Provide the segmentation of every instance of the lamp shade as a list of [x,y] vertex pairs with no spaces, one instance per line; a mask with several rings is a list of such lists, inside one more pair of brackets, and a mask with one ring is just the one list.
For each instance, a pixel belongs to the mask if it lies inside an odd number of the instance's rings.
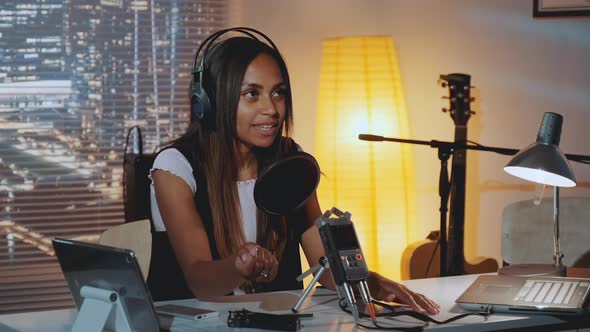
[[556,113],[549,112],[545,113],[538,133],[536,142],[518,152],[509,163],[503,168],[507,173],[520,178],[537,183],[560,187],[574,187],[576,184],[574,173],[565,156],[559,148],[559,144],[563,117]]

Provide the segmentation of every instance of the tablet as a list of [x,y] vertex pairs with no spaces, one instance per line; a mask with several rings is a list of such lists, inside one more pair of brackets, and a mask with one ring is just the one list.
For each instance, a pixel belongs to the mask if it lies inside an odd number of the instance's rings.
[[160,331],[160,323],[150,295],[145,283],[135,255],[131,250],[117,248],[65,239],[56,238],[51,241],[76,306],[79,310],[84,299],[80,294],[80,289],[85,285],[117,292],[127,314],[132,329],[136,331]]

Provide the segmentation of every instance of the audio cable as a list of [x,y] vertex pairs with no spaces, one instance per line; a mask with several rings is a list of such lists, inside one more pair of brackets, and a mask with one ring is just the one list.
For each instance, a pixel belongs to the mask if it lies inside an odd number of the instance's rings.
[[[432,323],[439,325],[450,323],[468,316],[480,316],[487,320],[487,318],[492,312],[488,309],[482,312],[477,312],[465,313],[457,315],[445,320],[438,320],[428,315],[403,307],[397,307],[373,299],[371,305],[367,305],[368,315],[360,311],[360,318],[370,318],[374,326],[358,323],[357,326],[368,329],[386,330],[408,332],[423,331],[425,327]],[[410,317],[422,322],[414,326],[398,327],[381,325],[377,318],[382,318],[391,319],[403,316]],[[349,314],[353,313],[347,308],[347,303],[342,298],[339,302],[339,307],[345,312]],[[385,312],[375,313],[374,305],[376,304],[390,311]]]

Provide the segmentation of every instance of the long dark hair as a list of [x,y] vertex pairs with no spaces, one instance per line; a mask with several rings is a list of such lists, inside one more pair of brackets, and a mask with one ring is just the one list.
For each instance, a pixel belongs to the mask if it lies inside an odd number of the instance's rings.
[[[237,135],[236,125],[237,111],[243,78],[248,65],[260,54],[268,54],[275,60],[280,69],[285,86],[285,104],[286,112],[283,127],[280,131],[288,138],[293,126],[292,98],[289,75],[284,60],[275,49],[256,39],[248,37],[233,37],[220,42],[205,54],[202,86],[209,97],[213,113],[206,121],[192,121],[185,134],[171,144],[182,147],[192,152],[192,157],[201,167],[206,179],[213,220],[216,247],[221,258],[230,256],[245,241],[236,184],[237,178],[237,166],[235,146]],[[284,247],[283,237],[285,229],[285,220],[277,221],[258,210],[257,218],[258,239],[265,238],[267,243],[260,243],[273,252],[280,261]],[[254,154],[258,161],[259,171],[265,166],[292,150],[292,140],[283,138],[279,133],[269,148],[254,148]],[[262,231],[268,231],[267,236],[262,236]]]

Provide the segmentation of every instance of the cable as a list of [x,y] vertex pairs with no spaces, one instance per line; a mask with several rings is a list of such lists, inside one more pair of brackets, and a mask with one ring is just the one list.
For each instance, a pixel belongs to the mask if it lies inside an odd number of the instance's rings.
[[484,146],[476,142],[471,140],[467,140],[468,143],[471,143],[475,145],[475,146],[479,146],[482,147]]
[[[492,313],[489,309],[484,312],[475,312],[460,314],[442,321],[435,319],[428,315],[409,309],[403,308],[401,311],[399,307],[392,306],[386,303],[375,300],[371,302],[391,311],[389,312],[384,312],[376,314],[376,317],[383,317],[387,319],[403,316],[408,316],[423,322],[422,324],[408,327],[381,326],[377,320],[373,321],[374,326],[367,325],[358,323],[358,326],[368,329],[390,330],[408,332],[421,331],[432,322],[438,325],[446,324],[463,318],[469,316],[480,316],[486,318]],[[344,299],[340,299],[339,306],[344,312],[351,314],[350,310],[346,309],[347,305],[346,301]],[[360,317],[365,318],[369,317],[366,313],[360,312]]]
[[[376,319],[371,322],[375,325],[374,326],[358,323],[357,325],[366,329],[372,329],[389,330],[407,332],[423,331],[424,327],[429,324],[425,322],[416,326],[404,327],[391,327],[380,325]],[[384,312],[376,314],[376,317],[392,317],[392,315],[399,316],[404,315],[399,313],[394,312],[393,307],[387,305],[383,306],[392,311],[390,312]],[[345,299],[340,299],[338,304],[342,311],[349,314],[352,314],[350,310],[346,309],[347,303]],[[366,318],[370,316],[363,312],[359,312],[359,318]],[[380,304],[381,303],[372,299],[372,303]]]
[[432,263],[434,259],[435,254],[437,250],[440,246],[440,231],[438,237],[431,255],[430,256],[427,267],[426,266],[425,277],[428,277]]
[[143,148],[142,135],[140,127],[136,125],[129,128],[127,132],[125,142],[123,156],[123,175],[122,180],[123,194],[123,198],[124,202],[127,202],[127,198],[128,194],[127,189],[127,169],[125,166],[127,162],[127,152],[129,144],[129,139],[134,129],[136,129],[138,138],[139,148],[138,154],[143,156]]

